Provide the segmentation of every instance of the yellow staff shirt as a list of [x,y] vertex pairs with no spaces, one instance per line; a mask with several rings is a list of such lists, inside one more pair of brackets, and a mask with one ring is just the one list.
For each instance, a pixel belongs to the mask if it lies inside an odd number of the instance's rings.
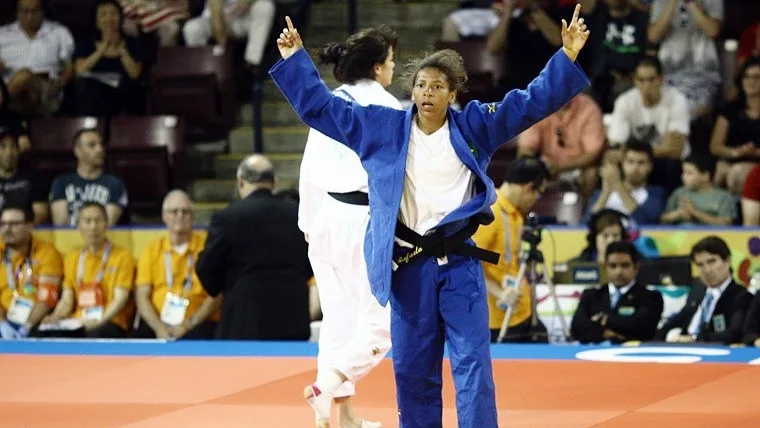
[[[32,237],[31,244],[31,253],[32,275],[36,280],[41,276],[63,277],[63,262],[61,256],[53,245],[47,242]],[[33,290],[26,290],[25,286],[28,281],[26,269],[26,260],[27,254],[11,252],[10,259],[12,270],[16,283],[15,288],[21,296],[31,299],[36,303],[39,297],[39,288],[37,287]],[[10,287],[5,260],[0,263],[0,304],[7,314],[15,291]],[[6,248],[3,242],[0,246],[0,256],[4,258]],[[20,277],[15,276],[20,268]],[[38,281],[34,280],[35,285],[38,285]]]
[[[105,265],[104,275],[100,285],[104,300],[104,311],[113,300],[115,288],[120,288],[130,292],[133,287],[135,272],[135,266],[134,259],[129,250],[111,243],[111,253]],[[79,260],[82,249],[68,252],[64,260],[64,289],[73,289],[76,300],[76,318],[81,318],[82,310],[78,302],[78,292],[80,285],[77,279]],[[84,268],[82,274],[82,282],[86,284],[94,282],[100,270],[103,256],[106,246],[100,249],[95,254],[85,250]],[[128,332],[134,312],[132,306],[128,303],[111,321]]]
[[[141,253],[138,264],[136,284],[140,286],[151,286],[151,302],[157,314],[161,313],[167,294],[170,290],[173,295],[185,297],[189,302],[186,310],[185,319],[189,318],[195,314],[208,295],[202,286],[195,272],[195,267],[200,253],[203,249],[205,244],[205,234],[193,230],[186,252],[180,255],[172,246],[167,235],[159,238],[150,243]],[[167,283],[166,255],[169,251],[171,261],[172,285],[168,288]],[[191,286],[186,294],[185,290],[185,283],[188,276],[189,262],[187,258],[191,258],[190,268],[192,277]],[[208,321],[218,321],[220,316],[220,309],[218,308],[209,315]]]
[[[497,200],[491,207],[495,219],[490,225],[481,225],[473,237],[476,246],[500,253],[499,263],[495,265],[490,263],[483,262],[485,280],[494,282],[500,286],[506,275],[516,277],[518,273],[520,264],[519,256],[522,245],[521,238],[524,221],[523,216],[501,192],[497,190]],[[521,283],[522,295],[513,311],[508,327],[512,327],[526,321],[531,315],[531,297],[530,288],[526,280]],[[500,329],[506,313],[496,305],[497,300],[492,294],[488,292],[489,324],[491,329]]]

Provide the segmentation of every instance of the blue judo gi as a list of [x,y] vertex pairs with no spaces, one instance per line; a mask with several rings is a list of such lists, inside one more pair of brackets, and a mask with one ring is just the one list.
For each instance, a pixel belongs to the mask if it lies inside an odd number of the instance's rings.
[[[395,244],[395,234],[403,188],[411,124],[417,107],[404,111],[373,105],[363,107],[333,95],[321,79],[307,52],[302,48],[286,60],[281,60],[269,71],[274,81],[304,123],[354,150],[359,156],[369,178],[370,218],[365,241],[365,255],[373,294],[382,306],[391,303],[391,334],[400,423],[402,428],[442,428],[442,364],[444,343],[448,343],[456,394],[459,428],[494,428],[498,426],[489,343],[488,313],[481,261],[471,257],[451,253],[442,265],[433,255],[423,255],[394,270],[393,260],[408,250]],[[449,236],[462,229],[475,217],[484,225],[494,220],[490,207],[496,200],[494,184],[485,172],[491,157],[498,147],[535,123],[555,112],[589,85],[588,76],[560,50],[552,57],[538,77],[524,90],[511,90],[501,102],[488,104],[472,101],[460,112],[448,110],[451,143],[460,160],[471,170],[475,178],[475,196],[443,219],[435,229]]]

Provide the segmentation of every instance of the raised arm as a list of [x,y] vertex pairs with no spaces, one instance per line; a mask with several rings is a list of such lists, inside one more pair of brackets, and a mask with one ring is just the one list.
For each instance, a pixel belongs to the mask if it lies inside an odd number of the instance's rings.
[[383,129],[387,134],[389,122],[399,113],[390,108],[373,105],[363,107],[334,95],[320,78],[317,69],[303,46],[300,36],[287,16],[288,29],[284,29],[277,41],[282,58],[270,69],[270,74],[277,86],[303,122],[310,127],[349,147],[362,157],[369,151],[369,146],[378,134],[376,129]]
[[529,127],[555,112],[590,85],[589,78],[575,62],[578,54],[585,44],[589,34],[583,19],[579,17],[581,5],[577,4],[570,26],[563,19],[561,34],[563,46],[549,61],[537,78],[532,81],[525,90],[511,90],[500,103],[485,104],[478,102],[472,102],[465,107],[460,128],[466,133],[470,133],[471,140],[489,155],[495,152],[498,147],[510,140]]

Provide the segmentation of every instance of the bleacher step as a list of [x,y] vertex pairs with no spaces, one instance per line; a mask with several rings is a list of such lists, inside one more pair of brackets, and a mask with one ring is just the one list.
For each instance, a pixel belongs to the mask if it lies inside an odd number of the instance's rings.
[[219,203],[198,203],[194,204],[195,212],[195,218],[194,223],[197,225],[206,226],[209,224],[212,217],[215,213],[224,209],[230,202],[221,202]]
[[[298,121],[298,125],[290,126],[265,127],[262,131],[264,153],[282,152],[286,153],[290,152],[299,153],[303,152],[305,145],[309,128]],[[234,128],[229,135],[229,153],[251,153],[253,149],[254,134],[252,125],[247,125]]]
[[[458,6],[459,2],[455,1],[443,1],[404,3],[400,4],[389,1],[368,1],[357,4],[357,22],[359,27],[381,23],[388,25],[394,28],[423,28],[428,27],[433,23],[439,23],[453,10]],[[310,12],[310,28],[329,27],[343,27],[348,21],[348,7],[345,1],[340,2],[314,3]]]
[[[237,197],[236,179],[205,179],[193,181],[191,188],[191,198],[197,203],[226,203],[236,199]],[[277,179],[275,192],[283,190],[295,188],[298,184],[296,180],[281,180]]]
[[[413,26],[411,27],[403,26],[391,29],[395,30],[398,36],[398,50],[397,54],[406,51],[423,51],[432,49],[435,42],[440,36],[441,26],[437,21],[433,27],[429,23],[425,26]],[[313,25],[309,27],[311,31],[305,36],[305,42],[309,48],[316,49],[328,43],[345,40],[348,35],[347,28],[343,27],[336,27],[334,24],[327,27],[320,27]]]
[[[297,180],[299,175],[302,153],[268,153],[265,155],[270,159],[274,166],[277,180]],[[215,160],[215,175],[217,179],[233,179],[236,175],[237,168],[246,155],[244,154],[231,153],[217,156]]]

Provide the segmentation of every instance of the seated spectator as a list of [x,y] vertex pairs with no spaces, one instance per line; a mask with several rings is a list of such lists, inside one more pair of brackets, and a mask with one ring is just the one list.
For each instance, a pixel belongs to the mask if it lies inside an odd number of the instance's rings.
[[626,234],[625,226],[622,221],[623,214],[613,210],[604,209],[592,215],[588,222],[588,232],[586,236],[587,245],[580,255],[571,260],[574,261],[596,262],[601,265],[604,264],[607,246],[612,243],[623,240]]
[[63,275],[63,263],[60,255],[53,245],[33,237],[33,214],[28,206],[6,204],[0,213],[0,234],[2,238],[3,263],[0,268],[0,331],[3,339],[23,338],[55,307],[60,291],[61,282]]
[[611,163],[604,164],[600,170],[602,185],[601,190],[597,190],[589,201],[589,208],[586,215],[587,219],[593,214],[606,208],[618,211],[627,215],[640,225],[657,224],[665,201],[666,195],[661,187],[650,185],[649,180],[653,164],[653,155],[652,146],[646,143],[631,142],[625,146],[622,162],[622,177],[619,166]]
[[108,173],[103,172],[105,161],[105,151],[102,137],[96,129],[85,129],[78,132],[74,138],[74,153],[77,159],[77,168],[75,172],[56,177],[51,186],[50,199],[53,224],[77,226],[77,216],[83,203],[88,202],[96,202],[106,207],[108,225],[116,225],[128,203],[126,187],[120,179]]
[[723,0],[654,0],[652,3],[650,25],[648,31],[648,39],[653,44],[659,44],[659,57],[662,62],[664,74],[668,83],[674,86],[688,98],[689,116],[694,119],[709,117],[712,111],[712,105],[716,102],[721,83],[720,63],[714,39],[720,34],[724,16]]
[[18,141],[20,151],[27,151],[31,146],[27,130],[21,115],[16,112],[9,110],[8,105],[10,100],[8,90],[6,85],[2,78],[0,78],[0,128],[4,128],[5,130],[17,135],[17,143]]
[[614,100],[621,94],[633,86],[632,76],[639,57],[645,53],[647,45],[647,29],[649,18],[648,13],[639,9],[632,0],[590,0],[584,6],[583,12],[587,19],[590,32],[589,50],[581,53],[586,55],[584,59],[587,64],[592,83],[591,94],[606,114],[612,111]]
[[742,195],[741,202],[743,225],[746,226],[760,226],[760,165],[756,165],[752,170],[746,180]]
[[735,196],[726,190],[714,187],[712,180],[715,169],[715,160],[705,154],[701,155],[692,154],[683,161],[682,174],[683,185],[670,195],[661,218],[662,223],[667,224],[727,225],[733,224],[737,216],[737,201]]
[[498,25],[489,35],[487,41],[487,49],[494,54],[504,53],[504,78],[501,84],[505,91],[517,88],[524,89],[540,72],[550,57],[555,54],[557,50],[561,45],[561,18],[572,15],[572,6],[560,5],[560,0],[524,0],[520,6],[514,2],[505,2],[502,8],[501,15]]
[[505,4],[513,4],[511,0],[504,1],[500,0],[471,0],[460,2],[460,6],[449,14],[443,22],[440,40],[446,42],[454,42],[459,41],[464,38],[474,38],[487,37],[498,24],[500,15]]
[[750,170],[760,161],[760,58],[750,58],[742,67],[739,73],[738,96],[736,100],[726,106],[718,116],[714,127],[710,144],[710,152],[720,159],[715,178],[715,184],[721,187],[725,185],[732,193],[740,194]]
[[0,27],[0,75],[6,83],[10,101],[9,108],[24,115],[49,115],[58,111],[63,101],[63,89],[72,78],[71,58],[74,47],[73,37],[67,28],[55,22],[45,20],[41,0],[18,0],[17,21]]
[[121,31],[123,16],[121,8],[116,0],[99,0],[96,5],[95,16],[98,39],[79,41],[73,56],[76,75],[76,110],[78,115],[83,116],[109,117],[122,112],[136,114],[141,112],[144,102],[143,96],[144,91],[139,82],[143,68],[142,52],[137,40],[125,38]]
[[106,208],[97,202],[86,202],[81,207],[77,217],[79,231],[85,243],[85,248],[68,253],[64,260],[63,294],[51,315],[44,318],[43,323],[55,323],[71,316],[81,322],[87,337],[94,338],[124,338],[132,321],[129,316],[128,302],[133,285],[135,266],[133,258],[129,250],[114,244],[107,239],[106,233],[108,228]]
[[744,333],[743,342],[748,346],[752,346],[760,348],[760,293],[757,293],[754,298],[746,319]]
[[193,231],[193,207],[189,196],[181,190],[174,190],[164,198],[162,210],[162,218],[167,228],[167,235],[156,239],[143,250],[138,263],[136,285],[136,302],[140,320],[139,326],[133,334],[136,338],[185,339],[207,340],[213,338],[219,317],[219,303],[222,297],[212,298],[206,293],[195,273],[195,264],[205,242],[205,236],[199,232]]
[[745,29],[742,33],[739,43],[737,54],[738,66],[740,67],[751,57],[756,56],[760,56],[760,22],[758,22]]
[[180,29],[180,22],[189,18],[189,9],[188,0],[119,0],[120,5],[123,9],[125,18],[123,27],[130,36],[136,37],[142,34],[156,33],[158,37],[160,46],[176,46]]
[[620,343],[633,340],[642,341],[650,341],[654,338],[664,305],[662,296],[659,292],[648,290],[645,285],[637,282],[637,277],[640,257],[632,243],[621,241],[610,243],[606,250],[604,264],[609,284],[584,290],[571,322],[571,336],[583,344],[607,342]]
[[707,342],[715,342],[727,345],[741,342],[746,315],[752,300],[752,295],[732,278],[731,253],[725,241],[716,236],[710,236],[700,240],[691,250],[691,260],[699,270],[702,283],[694,285],[682,310],[668,320],[657,333],[657,340],[678,343]]
[[0,210],[5,206],[31,206],[34,213],[33,220],[36,225],[49,222],[48,191],[47,186],[36,176],[23,173],[19,171],[19,148],[17,136],[11,131],[0,127]]
[[605,140],[601,110],[591,97],[583,93],[574,98],[557,112],[532,126],[518,136],[518,155],[527,156],[540,155],[554,176],[579,184],[582,194],[586,197],[590,196],[597,183],[597,171],[596,164],[605,145]]
[[212,36],[217,44],[217,50],[223,52],[227,45],[230,36],[236,39],[248,38],[244,58],[247,64],[255,70],[260,66],[264,54],[275,15],[275,2],[271,0],[206,0],[206,5],[201,15],[186,22],[183,28],[183,33],[186,45],[190,47],[205,46]]
[[690,124],[686,97],[676,89],[663,84],[661,64],[657,58],[644,56],[639,61],[634,73],[634,82],[636,87],[625,92],[616,100],[607,133],[610,145],[614,147],[619,146],[631,140],[647,143],[652,146],[655,162],[652,184],[662,185],[669,193],[680,184],[680,160],[691,152],[687,139],[690,132]]

